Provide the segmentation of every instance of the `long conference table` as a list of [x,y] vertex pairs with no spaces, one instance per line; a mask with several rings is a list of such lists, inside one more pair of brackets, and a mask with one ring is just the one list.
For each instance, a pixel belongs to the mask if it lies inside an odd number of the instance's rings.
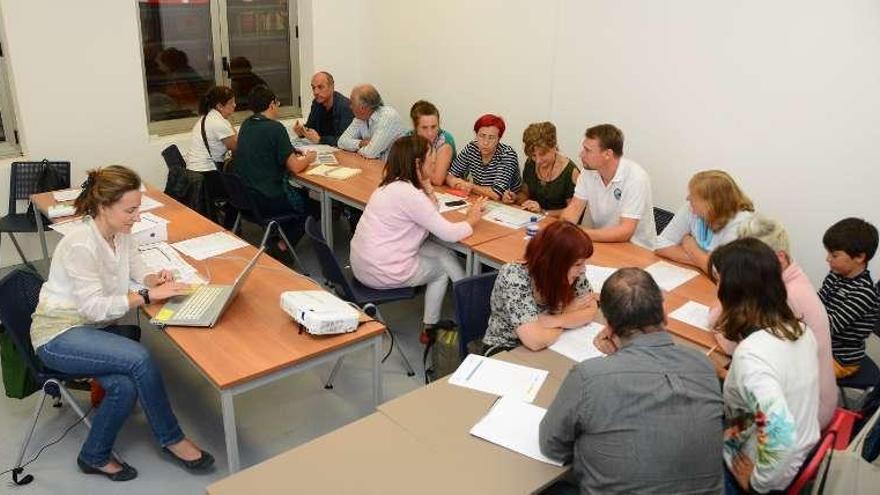
[[[470,435],[469,430],[491,407],[497,396],[452,385],[444,378],[429,385],[380,405],[378,412],[209,486],[207,490],[210,495],[254,495],[284,492],[381,494],[421,492],[427,494],[499,494],[539,492],[563,476],[569,468],[545,464]],[[297,179],[322,197],[322,211],[329,213],[333,200],[361,209],[380,180],[382,165],[340,152],[336,156],[342,165],[362,168],[363,172],[353,179],[339,180],[302,176]],[[470,273],[479,273],[484,265],[493,267],[522,258],[527,241],[523,229],[508,229],[483,220],[478,224],[472,237],[462,241],[463,249],[470,250]],[[576,363],[567,357],[547,349],[535,352],[521,346],[492,358],[547,370],[549,374],[533,403],[546,408],[551,403],[564,378]],[[660,260],[653,252],[629,243],[596,243],[589,263],[608,267],[647,266]],[[719,350],[711,333],[670,317],[668,327],[677,343],[703,350],[721,374],[730,358]],[[664,292],[664,308],[668,314],[690,300],[710,306],[717,303],[715,287],[707,277],[701,274],[672,290]],[[444,214],[451,220],[462,218],[459,212]],[[547,218],[544,225],[555,220]]]
[[[300,331],[300,326],[279,308],[280,294],[285,291],[323,289],[318,284],[288,268],[268,255],[263,255],[236,298],[213,328],[165,327],[163,332],[178,349],[218,392],[220,397],[229,471],[234,473],[240,469],[240,464],[234,400],[235,396],[324,363],[334,362],[342,356],[365,349],[372,349],[372,368],[373,404],[377,407],[383,399],[381,361],[384,326],[362,315],[362,322],[355,332],[329,336],[316,336]],[[154,188],[148,188],[146,194],[164,205],[152,212],[168,221],[168,243],[222,231],[221,227]],[[230,285],[257,251],[255,247],[249,245],[202,262],[183,257],[201,272],[210,274],[210,283]],[[48,208],[57,203],[50,191],[32,196],[38,225],[42,224],[41,214],[46,215]],[[161,302],[143,308],[151,318],[161,309]]]

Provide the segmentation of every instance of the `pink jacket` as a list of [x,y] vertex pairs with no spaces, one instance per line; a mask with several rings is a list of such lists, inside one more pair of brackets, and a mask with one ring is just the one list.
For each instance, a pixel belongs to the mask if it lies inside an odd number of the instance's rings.
[[[819,376],[819,422],[820,428],[824,428],[830,422],[837,404],[838,392],[833,367],[832,360],[829,319],[825,308],[818,296],[815,288],[807,276],[797,264],[792,262],[782,274],[788,297],[788,303],[796,317],[804,322],[813,332],[817,344]],[[732,354],[737,343],[726,340],[721,334],[716,334],[716,338],[719,344],[728,354]],[[721,308],[717,306],[712,308],[709,322],[714,323],[720,315]]]
[[351,242],[350,262],[354,275],[361,283],[374,288],[397,288],[405,285],[415,272],[418,265],[417,253],[429,233],[446,242],[456,242],[472,234],[472,227],[466,222],[451,223],[440,214],[437,207],[426,194],[408,182],[397,181],[377,189],[370,197]]

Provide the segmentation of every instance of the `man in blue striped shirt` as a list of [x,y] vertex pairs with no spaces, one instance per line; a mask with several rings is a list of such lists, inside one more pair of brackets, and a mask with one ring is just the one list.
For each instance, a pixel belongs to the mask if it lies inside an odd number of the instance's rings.
[[406,130],[404,124],[397,111],[391,107],[384,104],[382,99],[376,88],[368,84],[357,86],[352,90],[350,100],[354,119],[338,140],[338,147],[345,150],[356,152],[367,159],[380,159],[384,161],[390,148],[394,141],[405,134]]

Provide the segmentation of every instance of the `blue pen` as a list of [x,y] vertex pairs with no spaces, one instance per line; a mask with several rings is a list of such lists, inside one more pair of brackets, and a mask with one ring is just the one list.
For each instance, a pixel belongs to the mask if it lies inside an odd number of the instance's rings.
[[469,374],[466,379],[466,381],[469,381],[478,369],[485,361],[485,359],[483,359],[475,366]]

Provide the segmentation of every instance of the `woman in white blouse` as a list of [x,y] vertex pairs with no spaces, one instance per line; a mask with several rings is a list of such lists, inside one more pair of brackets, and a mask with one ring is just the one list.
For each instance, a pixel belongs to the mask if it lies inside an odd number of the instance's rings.
[[[38,305],[32,319],[31,336],[37,356],[48,368],[66,373],[93,376],[106,391],[106,396],[96,410],[88,436],[76,460],[83,473],[104,475],[114,481],[126,481],[137,477],[136,469],[111,457],[113,445],[118,433],[138,398],[155,437],[165,452],[188,470],[205,470],[213,464],[213,457],[184,436],[172,411],[159,372],[148,351],[139,343],[118,335],[115,322],[133,308],[186,293],[189,287],[175,282],[170,272],[149,273],[138,255],[137,244],[130,234],[133,225],[138,221],[141,199],[140,178],[132,171],[120,165],[89,171],[87,182],[75,203],[78,214],[84,214],[82,225],[62,238],[55,251],[48,278],[41,290]],[[147,287],[137,292],[129,292],[129,279]]]
[[[226,191],[219,173],[222,168],[227,151],[235,151],[237,144],[237,133],[228,119],[237,108],[233,90],[225,86],[213,86],[201,99],[199,105],[200,117],[192,128],[190,147],[185,159],[190,176],[201,182],[201,195],[194,196],[194,204],[189,205],[209,218],[216,220],[217,216],[214,207],[215,200],[227,198]],[[227,215],[228,220],[233,215]]]
[[699,172],[689,180],[687,202],[676,213],[674,217],[655,241],[655,251],[657,255],[706,271],[709,254],[718,247],[737,239],[737,227],[752,216],[754,207],[750,199],[744,194],[730,175],[720,170],[708,170]]
[[756,238],[743,238],[718,248],[709,258],[718,282],[718,295],[723,310],[714,328],[728,339],[737,343],[723,388],[725,419],[723,453],[726,465],[726,493],[762,493],[787,489],[821,434],[818,419],[819,395],[817,344],[813,334],[794,315],[787,302],[787,295],[778,258],[769,246]]

